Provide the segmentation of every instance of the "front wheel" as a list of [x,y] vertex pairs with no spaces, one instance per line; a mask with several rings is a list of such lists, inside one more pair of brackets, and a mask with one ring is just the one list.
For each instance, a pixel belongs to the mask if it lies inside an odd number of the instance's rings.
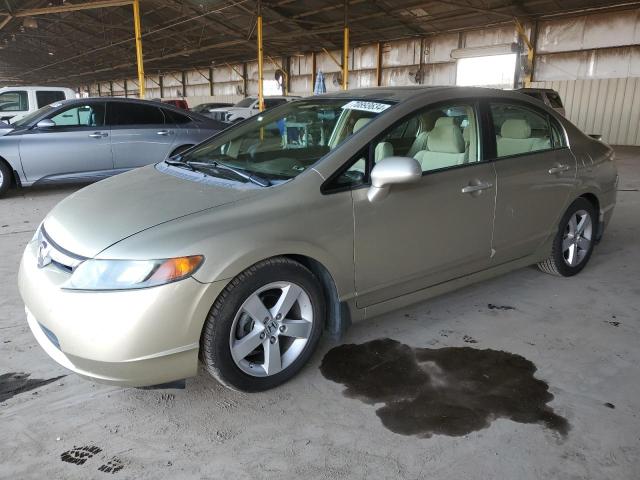
[[233,279],[215,302],[206,321],[201,338],[201,355],[208,372],[224,385],[233,389],[250,392],[266,390],[285,382],[295,375],[309,359],[318,344],[324,321],[325,309],[322,291],[315,276],[305,266],[282,256],[259,262]]
[[9,189],[11,185],[12,181],[12,172],[8,165],[1,160],[0,161],[0,196],[6,193]]
[[553,243],[552,252],[549,258],[537,265],[543,272],[567,277],[575,275],[583,269],[589,260],[593,250],[595,237],[597,229],[597,217],[596,210],[590,202],[583,198],[579,198],[571,204],[561,221]]

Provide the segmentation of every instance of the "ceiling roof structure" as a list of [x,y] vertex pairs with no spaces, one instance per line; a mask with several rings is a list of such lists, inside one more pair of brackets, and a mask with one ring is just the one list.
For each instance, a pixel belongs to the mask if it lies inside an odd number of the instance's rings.
[[[345,13],[348,19],[351,47],[368,43],[478,28],[513,22],[514,17],[524,21],[557,15],[571,15],[603,9],[627,8],[640,2],[589,0],[347,0],[262,0],[265,54],[273,56],[294,55],[304,52],[341,48]],[[125,0],[0,0],[0,84],[55,84],[80,85],[96,81],[135,76],[136,64],[132,4]],[[256,59],[256,38],[257,0],[140,0],[144,64],[146,73],[159,73]],[[83,9],[89,5],[103,8]]]

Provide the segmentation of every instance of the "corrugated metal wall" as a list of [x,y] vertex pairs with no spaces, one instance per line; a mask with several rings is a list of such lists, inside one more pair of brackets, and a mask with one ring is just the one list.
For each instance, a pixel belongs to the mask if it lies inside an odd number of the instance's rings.
[[630,77],[628,78],[580,80],[569,80],[538,82],[534,82],[532,86],[551,88],[559,92],[565,106],[567,118],[587,134],[601,134],[604,141],[613,145],[640,145],[640,77]]

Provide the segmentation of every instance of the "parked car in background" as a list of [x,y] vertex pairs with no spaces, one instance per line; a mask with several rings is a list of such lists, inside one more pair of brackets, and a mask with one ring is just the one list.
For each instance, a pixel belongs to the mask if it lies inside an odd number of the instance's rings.
[[[231,123],[243,120],[259,113],[258,97],[247,97],[231,107],[220,108],[212,109],[207,115],[216,120],[223,121]],[[297,96],[270,96],[264,98],[265,108],[266,110],[300,98]]]
[[8,133],[14,129],[9,123],[2,121],[0,121],[0,136],[4,135],[7,133]]
[[565,117],[565,111],[562,100],[560,96],[556,91],[552,89],[538,88],[521,88],[516,90],[517,91],[537,99],[541,101],[558,112]]
[[189,110],[188,102],[184,99],[167,99],[169,100],[162,99],[161,102],[167,104],[172,105],[177,108],[185,110]]
[[203,103],[192,108],[190,110],[194,112],[203,114],[205,115],[214,109],[220,108],[224,108],[233,106],[233,103],[217,102],[213,102],[211,103]]
[[120,98],[101,97],[67,100],[50,104],[24,117],[12,125],[13,130],[0,137],[0,195],[13,185],[26,186],[42,183],[98,180],[133,168],[161,161],[168,156],[176,154],[200,142],[228,126],[195,113],[150,101]]
[[292,377],[311,357],[325,327],[338,334],[351,321],[366,319],[471,283],[536,263],[544,271],[569,278],[583,270],[614,212],[618,177],[611,148],[590,138],[554,110],[519,93],[489,89],[417,86],[352,90],[306,98],[277,107],[230,128],[177,157],[87,187],[64,199],[48,214],[24,252],[19,274],[19,289],[25,303],[29,327],[44,350],[61,365],[95,381],[136,386],[159,384],[198,374],[199,357],[208,371],[225,385],[238,390],[257,391],[274,387]]
[[17,87],[6,87],[0,88],[0,120],[12,122],[21,118],[27,114],[51,103],[63,100],[76,98],[76,92],[69,88],[40,86],[19,86]]

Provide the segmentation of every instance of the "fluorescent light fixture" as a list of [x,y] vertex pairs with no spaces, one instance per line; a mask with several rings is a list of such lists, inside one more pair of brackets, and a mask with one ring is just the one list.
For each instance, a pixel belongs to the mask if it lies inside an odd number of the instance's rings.
[[451,53],[451,58],[456,59],[480,57],[496,55],[502,55],[516,53],[518,48],[516,43],[507,43],[503,44],[498,44],[489,46],[462,48],[453,50]]

